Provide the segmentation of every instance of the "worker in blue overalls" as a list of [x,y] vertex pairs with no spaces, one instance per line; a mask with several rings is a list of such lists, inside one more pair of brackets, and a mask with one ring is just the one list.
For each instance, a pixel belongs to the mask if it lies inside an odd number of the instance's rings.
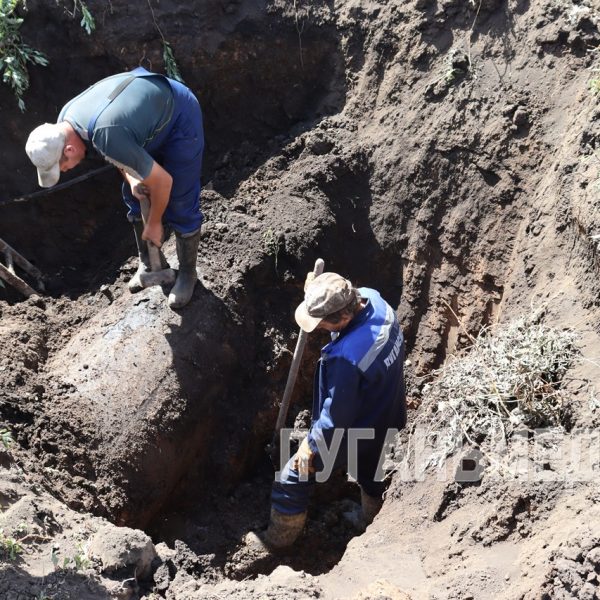
[[[51,187],[58,182],[61,173],[73,168],[89,153],[96,152],[120,169],[124,179],[123,198],[129,210],[128,219],[132,222],[140,259],[138,271],[127,285],[133,294],[142,289],[139,275],[150,269],[146,240],[160,247],[164,237],[163,222],[175,230],[179,272],[168,301],[171,308],[180,308],[190,301],[197,278],[196,266],[202,216],[200,208],[200,178],[204,139],[201,109],[195,96],[185,85],[161,75],[152,73],[140,67],[132,71],[105,78],[78,95],[63,107],[55,124],[43,124],[32,131],[26,145],[26,152],[37,169],[40,187]],[[151,201],[147,223],[142,223],[139,200],[144,197]]]
[[364,527],[371,522],[381,507],[384,488],[382,465],[384,443],[407,423],[403,366],[405,348],[403,336],[395,312],[376,290],[368,288],[354,288],[348,280],[335,273],[324,273],[307,284],[304,301],[297,308],[295,318],[300,327],[308,333],[320,328],[331,333],[331,341],[322,350],[315,374],[312,425],[297,452],[284,467],[272,486],[270,524],[265,532],[247,534],[245,541],[256,556],[261,544],[265,551],[283,548],[292,544],[301,532],[305,523],[310,490],[320,474],[342,466],[347,467],[360,486]]

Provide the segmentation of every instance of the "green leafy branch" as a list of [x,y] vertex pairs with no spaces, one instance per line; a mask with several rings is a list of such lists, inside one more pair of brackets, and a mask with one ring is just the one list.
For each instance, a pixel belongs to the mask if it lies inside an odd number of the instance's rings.
[[153,9],[150,0],[147,1],[155,28],[160,36],[163,49],[163,60],[167,76],[184,84],[184,82],[182,77],[171,46],[164,36],[163,32],[159,26]]
[[29,87],[30,80],[27,67],[29,63],[46,66],[48,61],[45,55],[23,42],[20,32],[20,28],[24,19],[14,14],[21,0],[0,0],[0,72],[4,83],[10,86],[17,99],[18,105],[21,111],[25,111],[25,104],[23,98],[24,93]]
[[73,10],[70,14],[75,17],[79,8],[80,12],[81,10],[82,18],[80,22],[81,27],[85,30],[88,35],[91,35],[92,31],[94,31],[96,26],[93,16],[89,10],[87,6],[83,0],[73,0]]
[[[26,107],[23,97],[30,84],[28,68],[29,64],[44,66],[48,66],[48,59],[43,53],[33,48],[24,42],[21,36],[20,29],[24,19],[16,14],[17,7],[25,7],[24,0],[0,0],[0,72],[3,82],[11,87],[17,99],[19,110],[24,111]],[[83,0],[73,0],[73,11],[68,13],[74,18],[79,10],[82,16],[80,23],[81,27],[90,35],[96,26],[93,16]]]
[[183,83],[183,80],[174,56],[172,48],[168,42],[163,38],[162,42],[163,44],[163,59],[165,66],[166,72],[169,77]]

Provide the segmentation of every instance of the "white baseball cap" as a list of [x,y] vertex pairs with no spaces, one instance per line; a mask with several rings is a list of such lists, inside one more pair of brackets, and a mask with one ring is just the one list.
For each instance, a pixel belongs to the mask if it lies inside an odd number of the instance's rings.
[[45,188],[54,186],[60,180],[60,169],[59,162],[62,155],[66,140],[66,136],[57,124],[44,123],[33,130],[29,136],[25,148],[26,152],[30,159],[37,169],[38,175],[38,182],[40,186]]

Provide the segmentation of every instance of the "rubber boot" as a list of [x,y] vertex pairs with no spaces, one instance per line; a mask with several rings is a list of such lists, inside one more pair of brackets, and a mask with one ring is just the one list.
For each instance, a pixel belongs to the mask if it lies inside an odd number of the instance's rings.
[[372,523],[375,517],[379,512],[383,503],[383,499],[380,497],[375,497],[368,495],[361,487],[361,496],[362,518],[363,524],[365,528]]
[[198,278],[196,268],[200,235],[200,228],[191,234],[181,234],[175,231],[176,239],[176,247],[179,264],[178,274],[175,284],[172,289],[168,299],[168,303],[171,308],[180,308],[186,305],[190,300],[192,296],[196,282]]
[[259,533],[251,532],[246,535],[245,540],[246,546],[252,547],[256,550],[262,549],[264,552],[268,553],[286,548],[292,545],[299,536],[305,525],[307,513],[305,512],[291,515],[287,515],[279,512],[271,507],[270,521],[267,530]]
[[278,558],[278,551],[283,551],[293,544],[302,531],[306,521],[306,512],[294,515],[285,515],[272,508],[269,525],[265,531],[258,532],[249,532],[245,537],[242,544],[232,557],[226,569],[227,576],[236,579],[240,579],[255,575],[266,570],[274,568]]
[[270,523],[264,535],[264,540],[267,545],[274,549],[278,549],[285,548],[293,544],[301,533],[306,522],[307,511],[301,513],[290,515],[283,514],[272,508],[270,516]]

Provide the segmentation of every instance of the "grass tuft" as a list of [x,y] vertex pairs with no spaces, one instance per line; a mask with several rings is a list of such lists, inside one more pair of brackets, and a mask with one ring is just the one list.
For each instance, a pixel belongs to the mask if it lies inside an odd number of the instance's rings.
[[23,551],[21,543],[13,537],[4,535],[4,530],[0,528],[0,553],[7,559],[14,562]]
[[263,245],[265,253],[270,256],[274,256],[275,266],[275,270],[277,274],[278,268],[278,257],[280,250],[280,236],[271,228],[269,228],[263,232]]
[[14,441],[12,437],[12,433],[7,429],[3,428],[0,428],[0,442],[4,447],[4,448],[8,450],[13,443]]

